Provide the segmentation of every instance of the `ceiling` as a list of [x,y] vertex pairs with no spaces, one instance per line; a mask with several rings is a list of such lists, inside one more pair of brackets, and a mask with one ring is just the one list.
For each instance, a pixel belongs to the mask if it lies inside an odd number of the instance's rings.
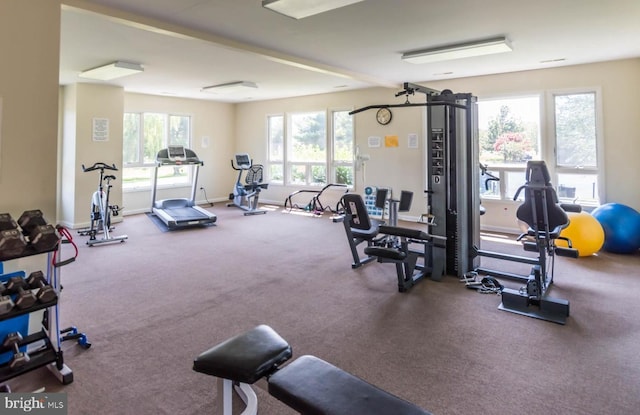
[[[131,92],[212,100],[223,102],[244,102],[324,93],[380,86],[398,88],[404,81],[427,85],[429,81],[640,57],[640,0],[547,0],[525,1],[503,0],[368,0],[299,20],[292,19],[261,7],[261,0],[62,0],[60,79],[62,85],[88,81],[77,76],[81,71],[119,60],[141,63],[145,72],[108,82]],[[405,62],[399,58],[403,52],[506,35],[514,52],[418,65]],[[218,95],[201,91],[202,87],[235,81],[254,81],[258,88],[232,95]]]

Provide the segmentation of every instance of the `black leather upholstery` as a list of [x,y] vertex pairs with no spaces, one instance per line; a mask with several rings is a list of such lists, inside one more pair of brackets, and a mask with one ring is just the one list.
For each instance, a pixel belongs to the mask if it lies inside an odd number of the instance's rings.
[[367,240],[374,238],[378,233],[378,228],[381,222],[370,220],[365,204],[362,198],[359,194],[349,193],[344,195],[342,199],[344,205],[346,217],[345,220],[347,220],[354,237],[361,238]]
[[289,344],[268,325],[260,325],[251,330],[227,340],[200,354],[194,361],[193,367],[194,371],[221,378],[251,384],[255,383],[259,379],[272,373],[279,365],[292,357],[292,350]]
[[364,249],[364,253],[367,255],[385,258],[396,261],[404,261],[407,257],[407,253],[401,250],[394,248],[379,246],[371,246]]
[[526,223],[530,228],[529,234],[534,235],[540,232],[549,232],[549,238],[553,239],[557,238],[561,230],[569,225],[569,219],[566,213],[558,203],[557,195],[550,181],[550,175],[544,161],[536,160],[531,160],[527,162],[526,177],[526,183],[518,192],[523,189],[525,198],[523,204],[519,206],[516,212],[517,218]]
[[290,407],[304,415],[424,415],[429,413],[411,403],[382,390],[318,358],[306,355],[299,358],[274,374],[269,381],[269,393]]
[[381,225],[379,228],[380,233],[396,236],[404,237],[413,239],[424,240],[429,240],[430,236],[423,231],[414,229],[384,225]]

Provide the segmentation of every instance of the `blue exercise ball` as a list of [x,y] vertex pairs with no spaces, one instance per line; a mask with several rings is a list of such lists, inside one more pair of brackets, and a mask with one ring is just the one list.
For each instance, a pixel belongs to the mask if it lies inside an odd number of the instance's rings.
[[623,254],[630,254],[636,252],[640,247],[640,213],[631,207],[617,203],[607,203],[595,209],[592,214],[603,227],[605,238],[602,249],[609,252]]

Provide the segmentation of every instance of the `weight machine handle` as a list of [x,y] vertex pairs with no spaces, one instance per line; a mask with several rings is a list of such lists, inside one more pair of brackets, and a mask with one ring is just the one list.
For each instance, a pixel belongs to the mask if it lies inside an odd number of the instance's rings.
[[85,167],[84,163],[81,165],[82,167],[83,172],[88,172],[98,170],[109,170],[118,171],[118,168],[113,164],[109,165],[105,163],[101,162],[98,162],[93,164],[93,165],[89,167]]

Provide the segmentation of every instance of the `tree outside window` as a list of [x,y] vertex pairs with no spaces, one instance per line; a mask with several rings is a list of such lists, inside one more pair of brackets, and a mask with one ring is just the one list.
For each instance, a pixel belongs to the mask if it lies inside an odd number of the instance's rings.
[[[187,116],[158,113],[125,113],[123,121],[123,167],[122,180],[124,189],[146,188],[150,186],[155,168],[155,162],[158,151],[171,145],[180,145],[189,148],[191,140],[191,117]],[[158,169],[158,186],[166,186],[185,185],[191,183],[190,170],[179,166],[163,166]]]

